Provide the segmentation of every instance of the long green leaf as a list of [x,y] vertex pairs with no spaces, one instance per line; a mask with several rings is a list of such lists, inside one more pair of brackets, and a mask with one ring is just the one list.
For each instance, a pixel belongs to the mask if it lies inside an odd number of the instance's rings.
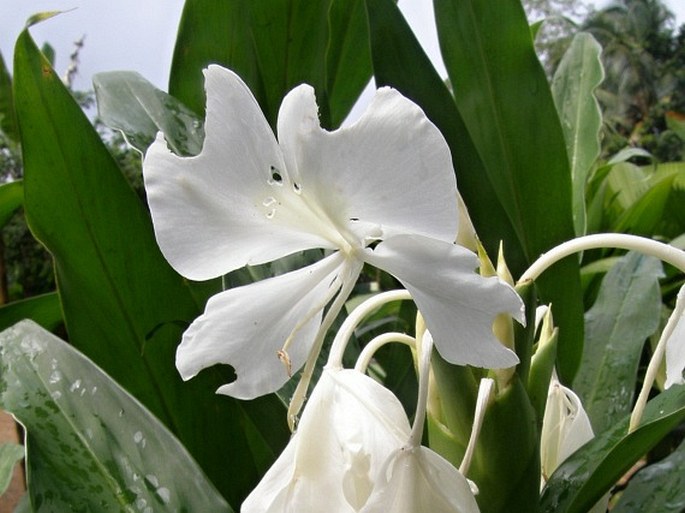
[[546,513],[586,513],[618,480],[630,467],[653,447],[668,433],[685,419],[685,386],[675,386],[659,395],[648,403],[641,426],[630,434],[627,434],[628,421],[627,417],[593,439],[572,455],[556,470],[546,485],[541,498],[541,512]]
[[[478,197],[478,201],[468,201],[469,214],[477,228],[479,237],[490,254],[496,254],[499,244],[503,240],[508,260],[521,261],[525,259],[522,247],[505,212],[496,197],[477,151],[473,144],[459,112],[447,87],[434,68],[397,7],[392,0],[366,0],[366,4],[370,29],[372,58],[376,82],[378,86],[388,85],[393,87],[422,107],[428,117],[440,130],[450,147],[460,193],[468,200]],[[405,69],[412,69],[410,74]]]
[[25,208],[32,233],[50,250],[55,260],[55,268],[70,342],[89,357],[142,402],[179,437],[227,499],[236,508],[288,440],[283,404],[273,395],[246,404],[212,393],[231,376],[222,369],[212,369],[184,384],[174,367],[174,354],[183,329],[199,312],[200,305],[196,304],[185,281],[170,268],[157,248],[149,215],[124,178],[91,125],[34,44],[27,30],[18,39],[15,54],[15,98],[23,146],[25,170]]
[[556,107],[562,124],[571,170],[573,193],[573,216],[576,236],[584,235],[586,230],[585,207],[585,188],[588,175],[600,153],[600,133],[602,125],[602,117],[599,105],[594,95],[594,91],[604,79],[604,72],[600,57],[601,47],[590,33],[578,33],[573,39],[572,43],[559,64],[552,83],[552,91]]
[[201,122],[195,114],[174,98],[156,88],[136,72],[117,71],[113,72],[98,73],[93,79],[99,114],[103,122],[112,128],[122,131],[129,143],[144,154],[159,130],[164,133],[170,148],[178,155],[195,155],[200,152],[204,136]]
[[[507,215],[526,257],[523,261],[507,260],[514,274],[519,275],[532,260],[552,247],[574,236],[571,176],[564,138],[546,77],[536,55],[526,15],[518,0],[434,0],[436,19],[441,52],[455,93],[456,104],[497,197]],[[544,276],[537,282],[542,300],[555,305],[555,319],[560,329],[558,350],[559,370],[564,379],[570,379],[577,369],[582,346],[582,307],[577,258],[568,258],[556,267],[553,276]],[[484,194],[473,197],[464,196],[468,207],[484,200]],[[504,226],[500,236],[505,237]]]
[[57,292],[52,292],[12,302],[0,307],[0,330],[4,330],[23,319],[30,319],[51,332],[63,323],[63,318],[61,305]]
[[639,471],[629,482],[627,487],[623,492],[617,505],[612,509],[612,513],[682,513],[685,509],[685,441],[677,449],[664,459]]
[[0,334],[2,407],[12,413],[24,426],[28,433],[26,445],[30,497],[35,511],[141,511],[148,507],[152,510],[226,512],[232,511],[179,441],[147,410],[90,361],[67,344],[30,321],[23,321]]
[[645,340],[659,328],[661,305],[661,296],[658,278],[664,274],[659,259],[630,252],[620,259],[604,278],[597,299],[585,318],[586,333],[582,364],[573,383],[573,389],[581,398],[596,433],[601,432],[613,425],[629,412],[632,404],[639,364]]
[[211,63],[221,64],[234,70],[243,78],[255,95],[268,120],[274,127],[281,100],[288,91],[303,82],[312,85],[316,91],[323,125],[334,128],[342,121],[363,89],[371,74],[366,37],[366,25],[360,0],[349,1],[321,0],[256,0],[249,2],[237,0],[189,0],[185,4],[173,59],[169,91],[200,115],[204,109],[202,69]]

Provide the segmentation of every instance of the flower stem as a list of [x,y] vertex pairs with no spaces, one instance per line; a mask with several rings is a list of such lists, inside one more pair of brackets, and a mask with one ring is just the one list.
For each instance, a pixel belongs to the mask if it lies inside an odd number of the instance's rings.
[[667,343],[680,319],[685,312],[685,286],[683,286],[678,293],[674,310],[669,318],[657,344],[646,371],[641,390],[639,394],[632,412],[629,425],[629,433],[634,431],[638,426],[642,418],[648,397],[665,354]]
[[544,271],[560,260],[575,253],[597,248],[618,248],[637,251],[645,254],[654,256],[676,267],[681,271],[685,273],[685,252],[673,246],[643,237],[625,234],[605,233],[607,234],[596,234],[579,237],[563,243],[540,256],[523,274],[519,280],[519,284],[537,279]]

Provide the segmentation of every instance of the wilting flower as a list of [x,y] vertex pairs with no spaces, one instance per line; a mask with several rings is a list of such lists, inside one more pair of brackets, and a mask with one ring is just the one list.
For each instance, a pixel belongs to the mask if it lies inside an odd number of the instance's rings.
[[[279,114],[276,139],[249,89],[234,72],[212,65],[205,71],[207,98],[206,137],[200,155],[184,158],[170,152],[161,133],[148,151],[142,168],[157,240],[166,258],[180,274],[195,281],[215,278],[246,265],[261,264],[307,249],[323,248],[329,255],[310,266],[253,284],[224,291],[210,299],[203,314],[186,331],[177,353],[177,366],[184,379],[190,379],[202,369],[220,363],[233,365],[238,379],[217,391],[241,398],[252,398],[278,389],[309,358],[315,358],[325,330],[339,312],[365,262],[391,273],[409,290],[423,314],[443,357],[451,362],[494,368],[516,365],[516,354],[500,345],[491,332],[494,315],[506,312],[522,321],[522,303],[511,287],[494,278],[483,278],[474,273],[479,261],[473,253],[453,243],[458,227],[457,191],[449,149],[442,135],[417,106],[390,88],[379,89],[366,113],[352,126],[329,132],[320,127],[314,92],[307,84],[296,87],[284,98]],[[324,318],[323,308],[333,302]]]
[[241,513],[312,512],[350,513],[358,511],[367,501],[382,466],[392,452],[406,441],[410,432],[409,424],[401,404],[391,392],[372,379],[355,370],[325,369],[305,408],[297,430],[284,451],[243,504]]

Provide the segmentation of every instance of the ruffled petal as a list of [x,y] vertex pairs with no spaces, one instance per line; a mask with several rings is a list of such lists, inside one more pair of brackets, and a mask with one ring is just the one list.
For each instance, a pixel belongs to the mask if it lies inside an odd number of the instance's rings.
[[194,157],[179,157],[169,150],[161,133],[148,151],[143,164],[145,185],[158,244],[166,258],[179,273],[193,280],[203,280],[219,276],[248,264],[265,263],[297,251],[317,247],[330,247],[330,243],[300,226],[311,222],[311,214],[304,211],[305,219],[299,219],[303,212],[297,211],[295,220],[284,214],[281,206],[295,195],[292,191],[286,191],[278,178],[285,166],[281,150],[252,93],[236,74],[213,64],[205,72],[207,100],[206,136],[201,153]]
[[302,415],[298,430],[285,450],[242,506],[241,513],[312,512],[351,513],[357,511],[366,501],[373,488],[375,479],[387,458],[409,435],[409,424],[401,404],[391,392],[367,376],[352,370],[326,369],[315,387]]
[[413,448],[404,448],[397,450],[388,458],[380,479],[366,505],[361,509],[359,513],[414,513],[419,512],[442,513],[478,513],[479,509],[466,478],[446,460],[433,451],[423,446]]
[[493,334],[492,324],[497,314],[508,313],[520,322],[524,321],[522,300],[511,287],[495,277],[482,277],[473,271],[479,265],[476,255],[460,246],[420,236],[408,235],[393,237],[378,244],[374,250],[366,249],[365,260],[395,276],[409,291],[424,317],[428,328],[442,357],[452,363],[490,368],[505,368],[517,365],[518,359],[515,354],[500,343]]
[[368,109],[354,125],[329,132],[320,128],[314,91],[310,87],[300,86],[286,96],[279,111],[278,136],[290,172],[312,201],[317,201],[320,209],[341,229],[351,231],[358,238],[380,239],[400,233],[414,233],[453,242],[457,234],[458,216],[456,182],[449,149],[441,133],[427,118],[420,108],[395,90],[388,88],[379,89]]
[[286,366],[277,358],[277,353],[298,323],[310,316],[309,320],[298,330],[288,351],[293,373],[303,365],[320,325],[325,300],[335,291],[335,279],[345,266],[344,257],[337,252],[313,265],[285,274],[248,285],[227,290],[210,298],[203,315],[197,318],[185,332],[176,353],[176,365],[183,379],[190,379],[203,369],[219,363],[233,366],[237,375],[236,381],[219,388],[217,392],[243,399],[250,399],[278,390],[289,378]]

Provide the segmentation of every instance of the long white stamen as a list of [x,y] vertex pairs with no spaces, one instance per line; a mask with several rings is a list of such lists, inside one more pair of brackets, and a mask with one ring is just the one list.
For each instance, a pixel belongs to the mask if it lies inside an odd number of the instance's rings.
[[476,407],[474,414],[474,419],[472,429],[467,447],[462,461],[460,465],[459,470],[462,475],[466,476],[470,467],[478,437],[483,423],[484,418],[494,385],[494,380],[490,378],[483,378],[480,382],[477,398]]
[[430,364],[433,346],[433,339],[429,332],[424,332],[421,340],[419,352],[418,377],[419,376],[418,397],[414,421],[408,443],[409,448],[415,448],[420,446],[423,434],[426,416],[429,386]]
[[389,343],[401,343],[406,345],[413,349],[416,349],[416,340],[415,338],[405,334],[396,332],[391,332],[389,333],[384,333],[372,339],[363,349],[358,358],[354,368],[357,372],[365,373],[371,360],[378,349]]
[[667,342],[671,336],[681,318],[685,313],[685,286],[683,286],[678,293],[674,309],[661,335],[650,361],[644,377],[642,387],[637,399],[631,415],[629,426],[629,432],[633,432],[638,426],[642,418],[649,394],[655,380],[666,351]]
[[394,301],[411,299],[409,292],[403,289],[379,293],[366,300],[356,307],[345,320],[340,328],[333,341],[326,367],[341,369],[343,356],[346,347],[355,330],[364,319],[366,317],[385,304]]
[[643,237],[625,234],[594,234],[576,238],[561,244],[540,256],[523,274],[519,280],[519,284],[537,279],[544,271],[560,260],[572,254],[592,249],[607,248],[618,248],[637,251],[645,254],[654,256],[676,267],[681,271],[685,273],[685,252],[673,246]]

